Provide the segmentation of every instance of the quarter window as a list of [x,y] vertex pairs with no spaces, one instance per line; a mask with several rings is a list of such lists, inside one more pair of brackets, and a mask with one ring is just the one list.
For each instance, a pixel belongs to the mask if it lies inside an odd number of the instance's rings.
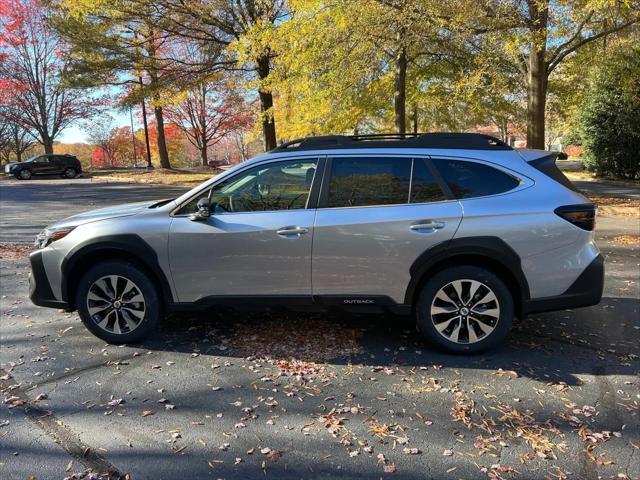
[[428,168],[425,159],[414,159],[411,192],[411,203],[422,203],[442,201],[446,200],[446,198],[437,182]]
[[264,164],[251,168],[220,183],[193,199],[180,210],[179,214],[187,214],[195,212],[197,203],[201,198],[209,199],[214,213],[229,213],[282,210],[305,209],[311,186],[316,171],[317,159],[305,159]]
[[408,158],[333,158],[331,164],[331,171],[327,207],[348,207],[399,204],[406,204],[408,200],[412,160]]
[[441,174],[451,190],[454,196],[459,199],[464,198],[479,197],[504,193],[517,187],[520,183],[518,179],[487,165],[481,163],[453,160],[434,159],[433,162]]

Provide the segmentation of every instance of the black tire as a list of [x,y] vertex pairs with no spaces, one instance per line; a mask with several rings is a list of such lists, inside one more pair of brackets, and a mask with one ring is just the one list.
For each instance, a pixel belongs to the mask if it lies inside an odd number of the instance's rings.
[[27,180],[31,179],[32,176],[32,172],[28,169],[21,169],[20,171],[16,173],[16,177],[21,180]]
[[[514,314],[514,302],[510,291],[501,278],[489,270],[472,265],[462,266],[453,267],[440,271],[427,281],[420,293],[416,308],[417,326],[425,338],[438,347],[450,353],[463,354],[479,353],[497,345],[505,339],[511,327]],[[474,285],[471,281],[479,282],[483,285],[477,287],[474,297],[468,298]],[[442,300],[443,296],[456,301],[456,305]],[[462,299],[458,298],[456,286],[460,287]],[[435,326],[441,328],[446,327],[441,334]],[[496,302],[492,300],[485,302],[484,300],[496,298]],[[488,316],[478,312],[489,312]],[[437,298],[442,289],[444,294]],[[473,317],[481,318],[482,322]],[[452,341],[456,336],[458,341]],[[493,298],[489,292],[494,294]]]
[[66,168],[63,174],[64,177],[70,179],[72,179],[76,177],[78,173],[77,173],[76,169],[72,167],[67,167],[69,168]]
[[[160,299],[155,283],[146,273],[137,266],[131,263],[122,261],[105,261],[94,266],[81,277],[76,293],[76,304],[79,315],[83,323],[93,334],[111,344],[121,344],[138,342],[148,336],[157,329],[162,317],[162,311]],[[90,289],[92,289],[92,299],[98,292],[100,296],[108,297],[112,296],[108,288],[101,289],[101,286],[113,285],[111,278],[104,280],[110,284],[103,283],[102,279],[109,276],[122,278],[133,283],[133,288],[126,292],[126,288],[131,284],[116,279],[116,290],[114,298],[123,302],[113,302],[108,306],[109,302],[97,301],[88,298]],[[95,320],[89,310],[89,302],[92,308],[101,308],[105,305],[105,314],[93,312]],[[142,302],[126,303],[126,297],[134,300],[139,298],[138,293],[143,296]],[[135,328],[129,329],[130,322],[137,323]],[[99,325],[106,321],[104,328]],[[113,305],[120,306],[117,310]],[[142,305],[142,315],[139,310]],[[117,328],[114,322],[118,322]]]

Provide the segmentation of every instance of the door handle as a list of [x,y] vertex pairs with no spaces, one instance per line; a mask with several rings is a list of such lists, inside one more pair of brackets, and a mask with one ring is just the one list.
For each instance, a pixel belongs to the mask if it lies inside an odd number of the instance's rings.
[[444,228],[446,222],[429,220],[425,220],[410,226],[410,229],[415,231],[426,230],[438,230]]
[[288,226],[277,230],[276,233],[281,236],[292,236],[297,235],[297,236],[308,233],[308,228],[306,228],[298,226]]

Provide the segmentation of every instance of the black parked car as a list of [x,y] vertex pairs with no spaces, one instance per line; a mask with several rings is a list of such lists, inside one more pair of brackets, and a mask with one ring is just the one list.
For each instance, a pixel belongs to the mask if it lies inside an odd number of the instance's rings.
[[67,178],[74,178],[82,172],[81,162],[75,156],[66,154],[45,154],[33,157],[23,162],[16,162],[10,163],[5,166],[5,172],[15,176],[19,179],[26,180],[30,179],[34,175],[60,175]]

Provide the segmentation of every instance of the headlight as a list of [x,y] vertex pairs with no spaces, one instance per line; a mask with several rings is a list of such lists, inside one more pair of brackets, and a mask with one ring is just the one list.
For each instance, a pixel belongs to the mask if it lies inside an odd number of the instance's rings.
[[76,228],[77,227],[73,226],[69,227],[47,228],[38,234],[34,242],[34,246],[37,250],[45,247],[51,243],[58,240],[63,238]]

